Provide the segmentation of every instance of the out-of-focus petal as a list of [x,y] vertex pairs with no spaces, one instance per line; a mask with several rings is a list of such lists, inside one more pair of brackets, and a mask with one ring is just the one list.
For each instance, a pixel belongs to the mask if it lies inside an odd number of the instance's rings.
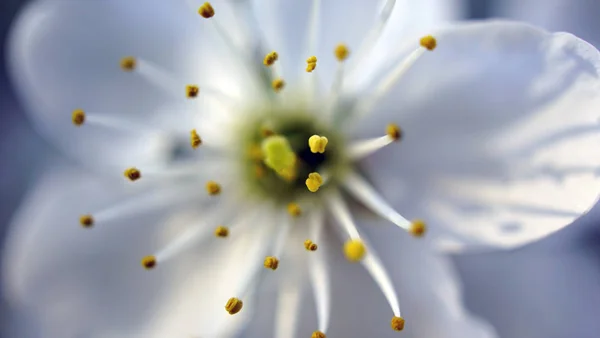
[[[181,207],[154,208],[106,222],[97,222],[92,229],[82,229],[78,222],[80,214],[123,203],[139,195],[164,192],[139,191],[71,170],[50,171],[27,198],[12,223],[3,255],[3,295],[12,307],[28,315],[12,325],[15,333],[23,335],[34,324],[45,337],[109,337],[136,336],[155,337],[204,335],[210,337],[225,334],[214,330],[236,331],[250,315],[253,306],[250,302],[238,316],[232,317],[225,312],[224,305],[238,281],[235,277],[247,264],[248,248],[258,240],[256,233],[247,236],[233,235],[224,242],[215,241],[194,246],[173,259],[164,262],[151,271],[145,271],[140,264],[141,258],[162,249],[185,230],[195,226],[213,226],[202,223],[210,212],[198,209],[198,202],[190,209],[189,204],[181,203]],[[225,319],[224,325],[217,325]]]
[[600,188],[600,127],[598,123],[600,54],[591,45],[569,34],[563,33],[550,34],[525,24],[494,21],[481,23],[472,23],[442,30],[437,34],[438,48],[423,55],[380,103],[372,114],[362,121],[358,133],[361,137],[381,135],[387,122],[397,122],[403,130],[403,138],[400,143],[387,147],[364,161],[364,170],[377,187],[406,218],[423,218],[429,221],[432,236],[448,235],[444,240],[454,240],[453,246],[468,244],[513,247],[541,238],[569,224],[595,204]]
[[[209,115],[225,109],[214,104],[213,100],[204,98],[206,87],[222,89],[235,98],[244,95],[252,95],[254,77],[244,70],[239,61],[217,33],[213,19],[226,28],[233,43],[241,39],[234,25],[228,25],[234,19],[227,6],[221,7],[215,17],[207,20],[197,14],[198,8],[183,1],[175,3],[154,0],[146,1],[36,1],[25,7],[13,26],[9,47],[10,70],[19,95],[39,131],[60,147],[86,164],[99,165],[139,165],[167,160],[169,155],[182,139],[185,146],[190,129],[205,127]],[[108,129],[85,124],[78,128],[71,123],[71,114],[74,109],[82,109],[89,113],[120,120],[125,130]],[[166,76],[156,79],[160,84],[156,85],[145,79],[139,71],[125,72],[120,68],[121,58],[131,55],[159,68]],[[200,96],[195,100],[186,99],[185,88],[189,84],[200,85]]]

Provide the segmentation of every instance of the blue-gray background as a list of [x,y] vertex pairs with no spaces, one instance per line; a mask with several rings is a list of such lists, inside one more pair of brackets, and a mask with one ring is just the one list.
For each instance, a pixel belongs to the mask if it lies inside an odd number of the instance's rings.
[[[486,318],[496,326],[502,338],[599,338],[600,332],[600,217],[590,217],[545,240],[515,251],[489,254],[455,256],[455,262],[463,280],[466,303],[471,310]],[[12,215],[29,187],[33,185],[47,161],[58,155],[58,151],[46,143],[32,129],[16,99],[9,83],[5,61],[5,39],[12,20],[18,10],[28,0],[0,0],[0,40],[3,44],[0,66],[0,158],[2,162],[0,169],[0,244],[4,236]],[[564,15],[571,15],[569,27],[546,27],[552,29],[566,29],[600,47],[600,0],[571,0],[572,6]],[[484,18],[497,15],[492,8],[493,3],[505,0],[470,0],[470,6],[464,11],[465,18]],[[0,303],[0,329],[9,320]],[[530,0],[522,0],[523,5]]]

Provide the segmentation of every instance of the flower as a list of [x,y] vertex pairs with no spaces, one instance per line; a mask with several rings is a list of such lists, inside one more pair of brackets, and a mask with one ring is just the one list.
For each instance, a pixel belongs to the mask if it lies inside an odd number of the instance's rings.
[[[394,0],[387,0],[370,30],[366,16],[373,3],[279,1],[252,7],[260,2],[199,3],[191,9],[179,4],[153,2],[38,2],[31,6],[14,28],[11,53],[15,83],[41,131],[93,170],[60,170],[49,174],[16,219],[8,255],[8,283],[13,302],[45,317],[40,324],[44,333],[62,337],[132,333],[159,337],[198,334],[221,337],[236,333],[269,291],[270,281],[276,280],[281,302],[275,313],[277,335],[292,335],[305,279],[312,279],[318,320],[311,330],[314,336],[329,334],[329,316],[336,315],[352,335],[392,336],[403,327],[411,336],[490,337],[494,332],[466,315],[459,304],[459,294],[444,258],[431,251],[431,247],[456,250],[485,247],[513,247],[531,242],[569,224],[595,201],[600,180],[596,177],[598,78],[599,54],[592,46],[566,33],[551,34],[523,24],[499,21],[462,24],[396,40],[404,12]],[[337,293],[363,284],[350,263],[362,263],[382,292],[390,306],[363,335],[365,321],[353,318],[379,312],[365,288],[341,296]],[[411,290],[400,295],[410,303],[410,314],[401,314],[396,283]],[[302,13],[308,28],[306,49],[302,31],[290,21]],[[332,264],[342,251],[349,262]],[[332,322],[332,335],[345,331]],[[272,19],[283,19],[288,25],[274,26]],[[340,29],[327,20],[338,15]],[[402,272],[388,268],[402,264]],[[283,30],[285,39],[274,38]],[[259,310],[260,317],[274,318]]]

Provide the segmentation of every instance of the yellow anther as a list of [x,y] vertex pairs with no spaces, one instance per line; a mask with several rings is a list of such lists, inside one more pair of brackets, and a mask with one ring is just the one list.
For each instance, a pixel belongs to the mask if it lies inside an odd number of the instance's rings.
[[197,129],[192,129],[190,133],[190,143],[192,148],[195,149],[199,147],[202,143],[202,141],[196,130]]
[[145,256],[141,261],[142,266],[146,269],[149,270],[154,268],[157,264],[156,257],[154,256]]
[[317,60],[316,56],[311,56],[306,60],[307,64],[306,71],[308,72],[312,72],[316,67]]
[[301,210],[300,206],[296,203],[292,202],[287,205],[287,210],[290,215],[294,217],[296,217],[300,216],[302,211]]
[[395,141],[399,140],[402,136],[402,131],[398,125],[391,123],[387,125],[386,129],[386,133],[391,139]]
[[198,12],[202,17],[207,19],[213,17],[215,14],[214,8],[212,6],[209,2],[205,2],[199,9]]
[[127,56],[127,57],[122,58],[120,64],[122,70],[129,72],[134,70],[136,66],[137,62],[136,58],[131,56]]
[[264,159],[264,155],[263,151],[260,146],[256,144],[253,144],[248,147],[247,154],[250,159],[256,161],[261,161]]
[[324,153],[326,147],[328,143],[328,141],[327,137],[317,135],[313,135],[308,139],[308,144],[312,153]]
[[310,239],[308,239],[304,241],[304,245],[306,249],[306,250],[311,251],[316,251],[318,247],[317,244],[313,243]]
[[243,306],[243,302],[239,299],[234,297],[231,297],[227,302],[225,306],[226,311],[231,315],[237,314],[241,310]]
[[72,113],[72,121],[74,125],[79,126],[83,125],[85,121],[85,116],[86,118],[85,112],[81,109],[75,109]]
[[344,252],[347,259],[352,262],[358,262],[363,259],[366,253],[366,247],[363,242],[359,239],[353,239],[346,242],[344,246]]
[[79,221],[81,226],[85,228],[90,228],[93,226],[94,222],[92,215],[88,214],[86,215],[81,215]]
[[411,226],[409,230],[410,234],[416,237],[421,237],[425,234],[426,230],[426,225],[424,221],[422,220],[413,220],[411,224]]
[[326,338],[326,336],[323,332],[319,331],[314,331],[311,336],[311,338]]
[[264,267],[272,270],[276,270],[278,267],[279,261],[276,257],[272,256],[269,256],[265,258],[264,263]]
[[129,168],[124,171],[124,176],[130,180],[131,181],[135,181],[141,178],[141,173],[137,168],[133,167]]
[[218,195],[221,191],[221,186],[216,182],[212,181],[208,181],[206,184],[206,189],[209,195]]
[[272,81],[272,88],[273,88],[275,92],[279,92],[285,87],[285,83],[283,79],[279,78],[278,78]]
[[335,49],[334,52],[335,55],[338,60],[339,61],[343,61],[347,59],[349,55],[350,52],[348,48],[345,44],[338,44]]
[[397,331],[401,331],[404,329],[405,321],[402,317],[398,317],[394,316],[391,321],[391,326],[393,330]]
[[200,90],[198,86],[196,85],[187,85],[186,88],[186,97],[189,98],[196,98],[198,95]]
[[435,49],[437,45],[437,41],[436,40],[433,36],[429,35],[420,39],[420,45],[425,48],[431,51]]
[[323,180],[320,174],[316,172],[314,172],[309,174],[308,178],[306,179],[305,183],[309,191],[314,193],[315,192],[320,188],[323,183]]
[[262,164],[258,163],[259,164],[255,164],[254,169],[256,179],[257,178],[261,178],[265,176],[266,172],[265,168]]
[[274,136],[270,136],[264,139],[261,144],[261,148],[264,155],[264,163],[269,167],[277,172],[284,170],[288,170],[294,166],[296,161],[296,155],[292,149],[287,139],[282,136],[276,135]]
[[215,230],[215,236],[223,238],[228,237],[229,233],[229,229],[227,227],[223,226],[218,226]]
[[265,56],[263,61],[264,65],[268,67],[272,65],[278,60],[278,56],[277,52],[274,51],[269,53]]

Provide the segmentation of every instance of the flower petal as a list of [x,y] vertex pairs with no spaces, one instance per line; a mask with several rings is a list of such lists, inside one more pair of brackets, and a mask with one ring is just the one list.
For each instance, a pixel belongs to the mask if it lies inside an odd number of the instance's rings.
[[[251,304],[233,319],[223,308],[236,281],[234,277],[244,265],[249,246],[256,242],[256,236],[230,237],[235,242],[222,242],[215,245],[198,245],[174,259],[165,262],[152,271],[145,271],[140,264],[141,258],[167,245],[184,229],[195,225],[206,216],[197,207],[190,209],[172,208],[152,208],[133,217],[126,216],[111,222],[97,222],[92,229],[82,229],[78,224],[78,214],[126,201],[132,194],[132,190],[71,170],[50,170],[16,215],[11,226],[3,257],[3,293],[11,305],[26,314],[24,319],[13,324],[21,334],[36,322],[44,336],[61,337],[97,337],[142,335],[146,337],[189,336],[212,332],[222,316],[231,321],[223,328],[231,333],[240,328],[251,313]],[[203,292],[199,299],[195,292]]]
[[495,21],[457,26],[438,33],[438,48],[423,55],[379,104],[373,113],[361,122],[360,137],[381,135],[387,122],[396,122],[402,127],[404,136],[400,143],[386,148],[364,161],[364,169],[384,196],[407,218],[423,218],[429,221],[433,235],[472,245],[512,247],[534,241],[567,225],[595,204],[600,188],[600,166],[599,83],[600,55],[591,45],[569,34],[563,33],[550,34],[525,24]]
[[[360,219],[362,233],[369,238],[370,245],[376,249],[393,282],[394,287],[398,294],[402,316],[407,321],[403,334],[409,337],[480,338],[489,338],[496,337],[494,330],[489,324],[471,316],[463,309],[461,292],[455,271],[448,258],[436,253],[423,241],[415,239],[396,229],[385,228],[380,222]],[[332,321],[331,332],[337,336],[356,336],[393,337],[394,333],[390,327],[390,321],[393,314],[381,292],[375,285],[370,277],[360,265],[348,263],[340,253],[339,248],[324,248],[331,251],[332,265],[332,285],[336,285],[332,290],[332,304],[336,320]],[[360,298],[360,306],[355,305]],[[327,243],[336,243],[333,239]]]
[[[17,91],[39,130],[71,155],[78,156],[83,163],[95,165],[124,165],[152,163],[165,160],[177,145],[177,141],[183,139],[187,146],[189,130],[199,127],[199,119],[219,107],[205,106],[203,101],[186,99],[185,85],[197,83],[203,96],[205,86],[221,89],[235,98],[240,95],[252,95],[253,78],[246,76],[233,53],[227,49],[216,31],[213,21],[204,19],[197,13],[197,9],[182,3],[169,3],[157,1],[109,1],[37,1],[27,6],[17,19],[13,28],[9,46],[10,69]],[[76,109],[119,120],[125,130],[108,129],[85,124],[77,129],[71,122],[71,112]],[[145,78],[139,66],[132,72],[124,72],[119,65],[122,58],[128,56],[139,58],[147,65],[156,65],[166,76],[154,78],[158,86]],[[223,10],[219,14],[220,23],[226,27],[232,16]],[[172,111],[175,104],[184,105],[184,111]],[[237,41],[237,36],[232,28],[230,36]]]
[[576,35],[597,46],[600,46],[600,23],[597,19],[597,13],[600,12],[600,3],[595,1],[583,0],[530,0],[525,2],[518,0],[494,1],[489,13],[493,16],[499,16],[531,23],[539,26],[551,31],[565,31]]

